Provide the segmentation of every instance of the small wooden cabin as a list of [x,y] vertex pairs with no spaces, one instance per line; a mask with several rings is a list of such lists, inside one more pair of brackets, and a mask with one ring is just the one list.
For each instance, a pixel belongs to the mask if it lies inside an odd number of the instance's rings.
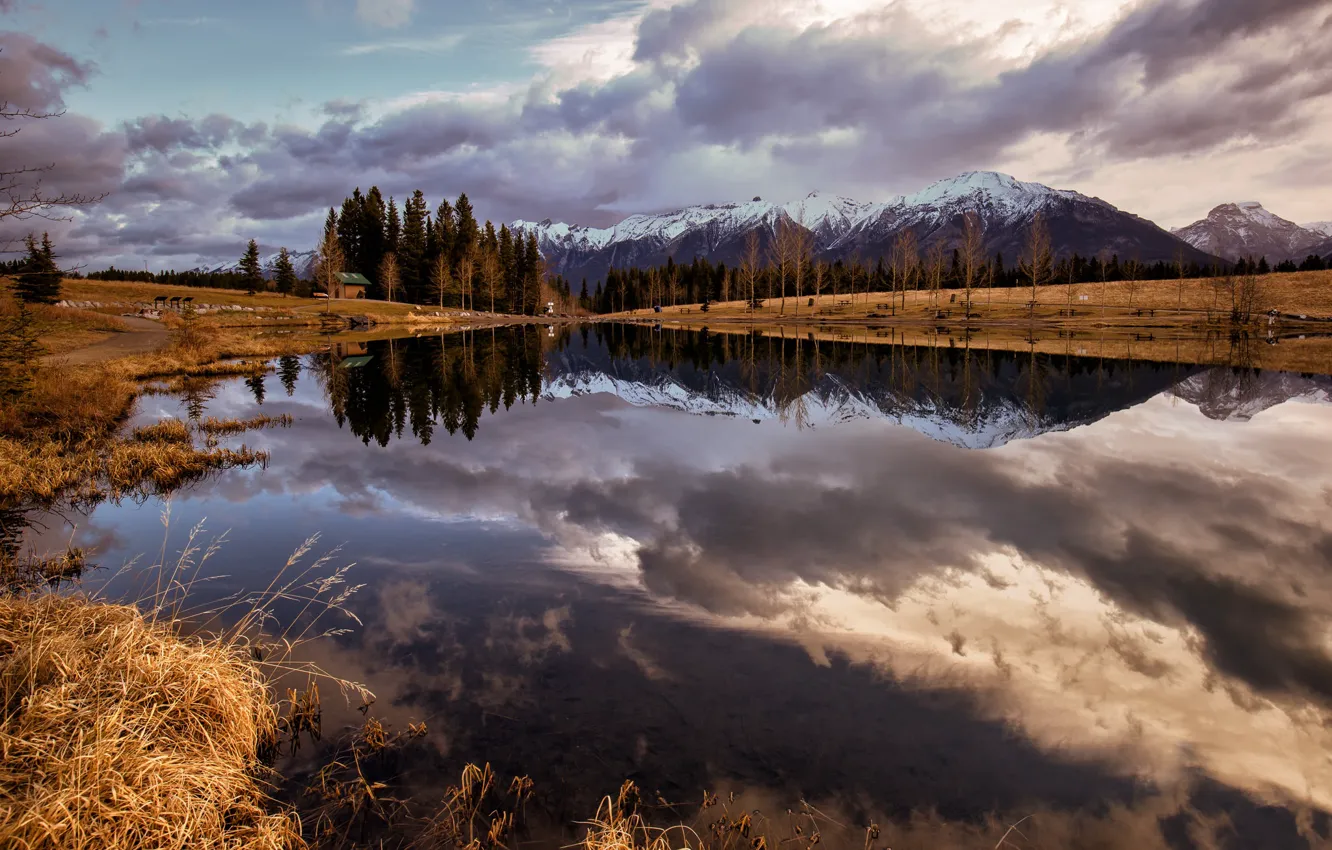
[[342,272],[337,275],[339,280],[332,294],[334,298],[357,299],[365,299],[366,291],[370,285],[370,281],[361,274],[357,273],[348,273]]

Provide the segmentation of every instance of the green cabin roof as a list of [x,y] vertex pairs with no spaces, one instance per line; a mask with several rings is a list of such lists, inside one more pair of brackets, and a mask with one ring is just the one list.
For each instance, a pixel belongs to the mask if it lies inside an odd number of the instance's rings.
[[345,369],[362,367],[369,363],[372,359],[372,355],[358,355],[345,358],[338,366]]
[[341,283],[345,285],[353,285],[370,286],[370,281],[360,273],[344,273],[337,273]]

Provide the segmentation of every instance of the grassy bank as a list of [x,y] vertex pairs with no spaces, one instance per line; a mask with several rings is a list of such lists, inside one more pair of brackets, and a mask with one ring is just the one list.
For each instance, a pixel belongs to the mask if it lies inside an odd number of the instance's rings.
[[40,362],[53,328],[42,311],[33,311],[24,328],[0,327],[0,509],[21,510],[65,501],[87,503],[134,494],[163,493],[218,470],[263,463],[266,457],[243,446],[235,449],[197,444],[194,431],[145,430],[124,434],[122,426],[147,381],[174,382],[259,374],[268,370],[267,359],[303,347],[300,342],[207,328],[193,323],[177,323],[165,347],[156,352],[78,366]]
[[[91,302],[103,306],[92,307],[91,311],[119,313],[152,303],[158,298],[192,298],[194,304],[230,308],[208,313],[202,317],[205,323],[219,327],[248,327],[256,324],[317,327],[329,320],[365,316],[379,324],[393,325],[434,324],[474,321],[486,314],[449,308],[441,310],[437,307],[361,299],[315,299],[265,292],[248,295],[244,291],[198,287],[181,287],[139,282],[108,282],[89,280],[66,279],[61,285],[62,298],[74,302]],[[168,310],[163,315],[171,318],[176,314]]]
[[[636,318],[668,316],[690,322],[745,321],[754,320],[762,322],[833,321],[930,324],[940,320],[939,312],[946,313],[945,321],[973,326],[1015,324],[1070,328],[1114,327],[1129,330],[1145,327],[1204,327],[1230,318],[1231,298],[1225,278],[1043,285],[1036,290],[1034,310],[1031,288],[974,288],[972,294],[970,319],[960,305],[966,294],[961,290],[890,292],[821,294],[809,305],[810,296],[765,299],[757,311],[750,311],[744,301],[714,302],[705,313],[698,304],[664,307],[659,315],[650,309],[613,314],[605,318]],[[1256,279],[1255,316],[1272,309],[1287,314],[1332,319],[1332,271],[1264,275]]]
[[171,624],[149,620],[138,608],[50,594],[0,599],[0,683],[5,708],[0,720],[0,846],[44,850],[118,850],[122,848],[300,848],[299,822],[269,804],[256,743],[276,730],[277,718],[266,680],[250,662],[243,642],[185,638]]

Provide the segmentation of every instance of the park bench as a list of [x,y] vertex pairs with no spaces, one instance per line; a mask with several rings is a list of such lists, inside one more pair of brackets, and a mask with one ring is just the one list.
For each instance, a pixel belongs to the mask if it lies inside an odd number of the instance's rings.
[[848,299],[842,299],[837,302],[838,306],[850,306],[852,302]]

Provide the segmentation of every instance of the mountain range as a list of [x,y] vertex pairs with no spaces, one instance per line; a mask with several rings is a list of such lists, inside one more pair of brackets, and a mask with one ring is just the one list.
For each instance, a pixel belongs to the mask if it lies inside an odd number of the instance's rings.
[[1114,253],[1146,262],[1184,260],[1208,265],[1215,258],[1149,221],[1076,191],[1056,189],[993,172],[969,172],[936,183],[918,192],[874,204],[815,192],[796,202],[776,203],[755,198],[750,202],[694,206],[662,214],[632,215],[611,228],[592,228],[550,221],[513,221],[511,228],[525,233],[534,232],[550,269],[569,278],[603,279],[610,268],[657,266],[670,258],[687,263],[697,256],[732,265],[739,262],[748,233],[757,231],[765,245],[783,219],[811,232],[815,258],[829,260],[860,258],[871,262],[888,255],[896,235],[908,229],[916,233],[922,251],[941,241],[949,251],[959,243],[963,214],[973,211],[981,217],[986,254],[1001,253],[1010,265],[1023,250],[1029,225],[1038,212],[1047,219],[1056,255]]
[[[294,269],[298,278],[304,280],[313,279],[317,255],[315,250],[299,252],[290,252],[289,255]],[[203,273],[223,274],[228,273],[238,273],[240,269],[240,260],[214,265],[197,267],[191,271]],[[277,252],[261,257],[261,266],[266,279],[271,280],[275,277],[276,264],[279,254]]]
[[[509,225],[515,231],[535,234],[548,268],[572,280],[602,281],[610,269],[691,262],[696,256],[733,266],[739,263],[749,233],[757,232],[764,250],[782,220],[809,232],[816,259],[876,261],[887,257],[898,233],[914,230],[922,251],[940,242],[949,252],[959,244],[964,213],[975,212],[981,219],[986,254],[1001,253],[1008,267],[1022,254],[1029,226],[1038,212],[1049,222],[1055,256],[1113,254],[1146,262],[1185,260],[1209,267],[1219,258],[1266,257],[1273,264],[1288,259],[1299,262],[1312,253],[1332,261],[1332,220],[1298,225],[1268,211],[1258,202],[1225,203],[1213,209],[1206,218],[1172,232],[1097,198],[992,172],[968,172],[937,182],[920,191],[881,202],[865,202],[815,192],[795,201],[776,203],[757,197],[742,203],[697,205],[665,213],[631,215],[610,228],[593,228],[560,222],[516,220]],[[298,276],[313,277],[315,251],[291,254]],[[205,272],[236,272],[237,261],[194,269]],[[276,253],[262,258],[266,276],[272,276]]]
[[1316,222],[1302,226],[1269,212],[1259,202],[1250,201],[1218,205],[1203,219],[1173,231],[1175,235],[1199,250],[1230,260],[1266,257],[1272,263],[1288,260],[1299,262],[1312,254],[1321,257],[1332,255],[1332,222]]

